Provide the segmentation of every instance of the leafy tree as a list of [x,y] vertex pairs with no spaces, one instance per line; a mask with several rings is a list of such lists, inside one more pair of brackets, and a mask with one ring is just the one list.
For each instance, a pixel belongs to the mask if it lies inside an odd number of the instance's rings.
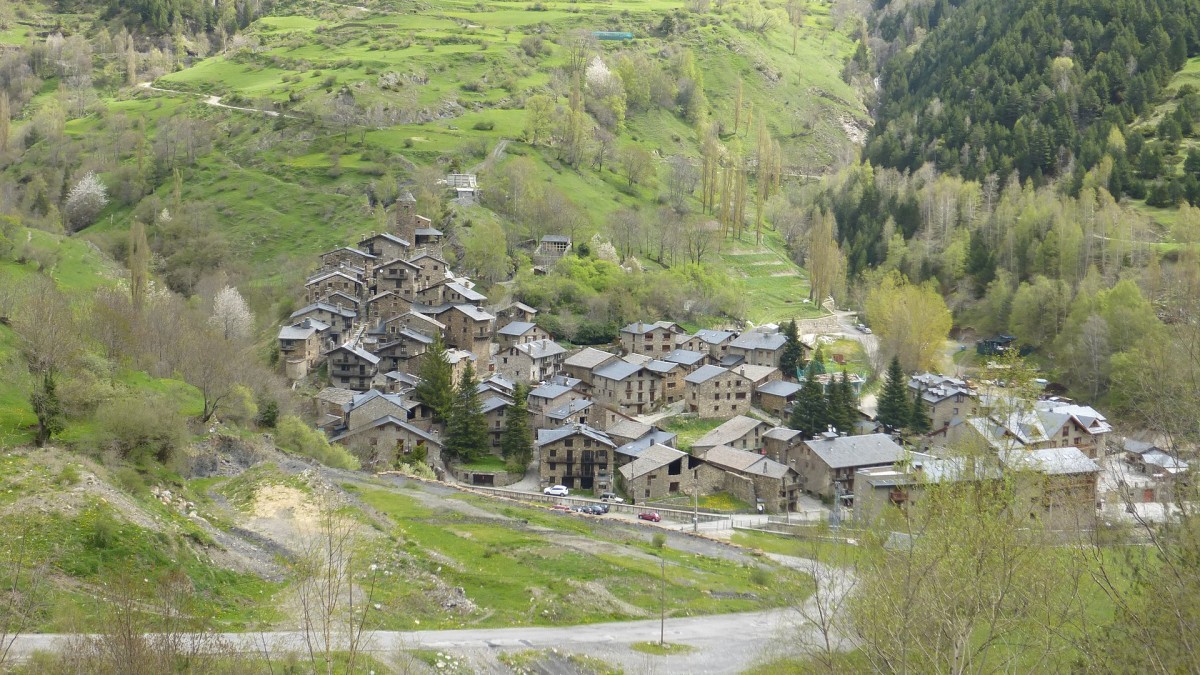
[[414,392],[414,398],[431,409],[435,421],[445,423],[449,421],[454,399],[453,369],[446,356],[445,345],[439,335],[423,356],[420,369],[421,382],[417,386]]
[[821,384],[817,380],[810,361],[810,366],[805,375],[805,379],[794,406],[789,422],[790,427],[800,431],[810,438],[814,437],[826,430],[830,423],[826,398]]
[[227,286],[218,292],[214,300],[213,311],[210,322],[222,336],[226,340],[238,341],[247,339],[252,333],[254,322],[254,316],[246,302],[236,288]]
[[867,294],[866,307],[873,329],[879,340],[881,353],[896,355],[908,370],[933,369],[952,326],[952,318],[944,300],[933,284],[913,285],[900,273],[891,273],[884,276],[879,285]]
[[108,202],[107,189],[94,172],[88,172],[75,185],[68,194],[65,204],[65,211],[67,218],[67,223],[72,231],[81,229],[93,223],[100,212]]
[[43,447],[50,438],[64,430],[65,426],[63,407],[57,395],[55,380],[52,372],[48,371],[44,374],[41,389],[34,392],[30,395],[30,400],[33,410],[38,422],[35,437],[35,442],[38,447]]
[[906,382],[898,357],[893,357],[887,372],[887,380],[884,385],[883,391],[879,398],[877,412],[877,419],[886,428],[894,431],[908,426],[911,420],[911,415]]
[[449,456],[467,462],[477,459],[487,450],[487,426],[477,391],[479,383],[472,365],[468,363],[458,383],[449,416],[445,438],[445,447]]
[[528,419],[527,401],[529,389],[529,384],[519,383],[514,393],[514,403],[507,408],[505,426],[501,438],[501,451],[503,456],[509,463],[523,468],[527,466],[532,457],[532,437]]
[[784,334],[787,339],[780,358],[780,368],[786,378],[794,378],[803,360],[803,348],[799,340],[797,325],[793,317],[784,327]]

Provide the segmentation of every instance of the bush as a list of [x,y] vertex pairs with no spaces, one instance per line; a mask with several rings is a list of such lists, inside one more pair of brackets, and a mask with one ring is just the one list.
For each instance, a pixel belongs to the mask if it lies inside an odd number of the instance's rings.
[[113,474],[113,482],[124,491],[135,496],[142,496],[148,492],[145,482],[142,476],[136,469],[127,466],[117,469]]
[[762,587],[767,587],[771,580],[770,572],[766,568],[759,566],[755,566],[751,569],[749,578],[752,584]]
[[113,516],[105,512],[98,514],[93,522],[92,529],[88,537],[88,543],[91,548],[98,550],[105,550],[114,546],[119,536],[120,525]]
[[279,413],[279,405],[274,399],[267,399],[260,404],[257,422],[260,427],[265,428],[275,428],[278,421]]
[[494,122],[487,120],[482,120],[475,123],[472,128],[475,130],[484,131],[492,131],[495,126]]
[[661,533],[655,533],[651,539],[651,546],[657,550],[661,550],[665,547],[666,539],[665,535]]
[[95,417],[102,443],[109,448],[117,451],[121,457],[141,464],[152,459],[162,463],[168,463],[185,443],[188,436],[186,419],[173,403],[158,395],[129,396],[108,401],[100,405]]
[[260,414],[252,391],[243,385],[236,385],[222,406],[225,419],[238,425],[243,426],[255,420]]
[[311,428],[300,419],[294,416],[285,416],[278,421],[275,441],[278,448],[314,459],[329,467],[352,470],[359,469],[359,461],[343,447],[330,444],[323,434],[315,429]]
[[80,473],[77,465],[69,463],[62,467],[58,475],[56,482],[60,485],[76,485],[80,480]]

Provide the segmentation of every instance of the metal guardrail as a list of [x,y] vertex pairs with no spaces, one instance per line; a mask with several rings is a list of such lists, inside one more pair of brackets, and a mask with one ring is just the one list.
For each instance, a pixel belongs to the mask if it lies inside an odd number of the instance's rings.
[[699,523],[709,523],[729,520],[729,516],[702,513],[696,514],[689,510],[667,509],[650,506],[610,502],[603,502],[598,499],[571,496],[563,497],[498,488],[475,486],[466,486],[471,490],[521,501],[552,504],[564,504],[570,506],[604,504],[608,506],[610,512],[636,514],[652,511],[658,513],[663,520],[688,523],[692,522],[694,515]]

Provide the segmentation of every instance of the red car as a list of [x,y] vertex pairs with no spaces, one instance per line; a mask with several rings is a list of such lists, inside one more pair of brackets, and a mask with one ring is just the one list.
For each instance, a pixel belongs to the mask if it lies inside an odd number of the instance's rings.
[[551,507],[552,510],[558,511],[571,512],[571,507],[564,504],[556,504]]
[[654,512],[643,512],[638,514],[638,519],[654,522],[661,522],[661,517],[658,513]]

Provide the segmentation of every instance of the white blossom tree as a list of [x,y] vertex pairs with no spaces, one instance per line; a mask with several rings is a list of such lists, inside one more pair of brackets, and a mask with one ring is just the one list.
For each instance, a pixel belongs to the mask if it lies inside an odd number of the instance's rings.
[[65,205],[68,224],[72,230],[79,230],[93,223],[100,212],[108,202],[107,189],[94,172],[89,171],[68,193]]
[[225,286],[215,297],[212,315],[210,321],[226,340],[242,340],[250,336],[254,323],[254,316],[247,304],[237,289],[231,286]]

